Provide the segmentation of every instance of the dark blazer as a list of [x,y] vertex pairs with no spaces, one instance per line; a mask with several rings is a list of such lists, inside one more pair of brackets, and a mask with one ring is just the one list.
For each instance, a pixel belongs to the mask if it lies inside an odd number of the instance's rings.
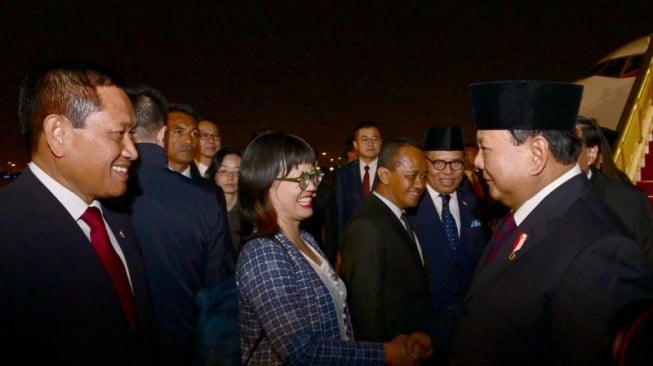
[[421,329],[425,329],[433,317],[432,306],[430,300],[428,278],[426,270],[422,264],[417,247],[409,236],[402,223],[385,203],[372,193],[350,219],[343,232],[342,243],[343,277],[348,289],[348,303],[350,308],[356,340],[387,342],[397,335]]
[[592,168],[592,175],[590,181],[593,187],[597,193],[605,203],[614,213],[623,225],[627,232],[640,248],[651,263],[653,263],[653,214],[646,194],[631,184],[621,181],[609,179],[599,170]]
[[352,213],[361,206],[364,199],[362,188],[362,182],[360,174],[360,160],[357,159],[340,168],[335,172],[334,181],[329,201],[327,204],[325,222],[325,253],[330,261],[334,263],[339,246],[343,229]]
[[164,149],[153,143],[138,143],[137,147],[140,158],[131,177],[128,195],[131,205],[131,218],[143,250],[152,296],[152,301],[161,339],[161,363],[168,365],[190,364],[192,357],[192,337],[197,318],[195,296],[201,289],[210,287],[224,277],[226,268],[226,256],[231,244],[227,240],[226,217],[223,213],[224,206],[220,206],[213,187],[198,183],[168,169]]
[[[653,267],[643,256],[632,240],[620,234],[607,209],[593,192],[587,179],[581,173],[557,188],[544,199],[514,231],[489,264],[484,265],[481,260],[466,299],[465,313],[459,325],[456,344],[457,364],[574,365],[592,365],[609,364],[609,351],[601,347],[603,334],[610,319],[617,311],[636,299],[653,297]],[[508,259],[512,245],[522,233],[528,236],[513,260]]]
[[137,310],[140,332],[132,331],[113,288],[112,282],[84,233],[65,208],[35,176],[28,168],[11,184],[0,190],[0,249],[0,332],[2,339],[0,357],[3,364],[41,365],[45,364],[130,365],[151,364],[149,353],[154,346],[153,329],[145,272],[141,256],[141,249],[137,246],[131,224],[126,216],[115,213],[105,206],[102,211],[124,254],[128,267]]
[[457,197],[461,223],[460,234],[459,260],[455,261],[453,251],[447,240],[445,230],[442,222],[431,197],[427,190],[423,195],[418,206],[412,210],[407,210],[415,231],[423,248],[430,281],[431,299],[434,311],[438,313],[451,304],[461,301],[471,283],[472,278],[478,262],[489,239],[489,231],[475,214],[477,199],[473,193],[463,188],[459,188],[455,193]]

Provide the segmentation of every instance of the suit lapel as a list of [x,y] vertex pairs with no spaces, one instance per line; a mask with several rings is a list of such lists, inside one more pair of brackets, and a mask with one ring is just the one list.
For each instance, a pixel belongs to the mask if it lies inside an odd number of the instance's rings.
[[[496,255],[488,265],[483,264],[489,248],[486,248],[477,268],[472,285],[469,291],[470,295],[474,293],[495,279],[514,264],[527,257],[545,238],[548,232],[548,227],[560,220],[571,205],[582,195],[590,189],[589,181],[581,174],[572,178],[553,191],[546,197],[539,204],[526,218],[502,245]],[[514,258],[509,258],[513,245],[517,245],[521,235],[526,235],[523,244],[519,250],[515,252]]]
[[[401,220],[397,218],[394,212],[374,194],[370,194],[369,199],[373,205],[377,206],[379,211],[383,212],[384,216],[387,216],[387,220],[389,223],[398,234],[401,239],[402,244],[406,246],[413,254],[414,259],[418,262],[421,267],[424,267],[418,250],[413,240],[410,236]],[[425,254],[425,253],[422,247],[422,253]]]

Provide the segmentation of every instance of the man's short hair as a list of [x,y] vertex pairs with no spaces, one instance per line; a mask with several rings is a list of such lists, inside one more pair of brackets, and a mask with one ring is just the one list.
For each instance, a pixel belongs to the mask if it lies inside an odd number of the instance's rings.
[[187,104],[171,103],[170,105],[169,103],[168,113],[177,112],[185,114],[190,116],[195,119],[196,122],[199,122],[199,118],[197,114],[193,108],[189,105]]
[[544,137],[549,142],[549,148],[555,160],[560,163],[566,165],[572,164],[576,162],[582,146],[580,141],[573,131],[553,130],[508,130],[512,136],[512,144],[516,146],[523,144],[529,137],[534,137],[540,135]]
[[380,167],[384,167],[392,171],[396,169],[399,164],[399,150],[404,147],[409,146],[415,147],[421,151],[421,147],[413,140],[408,138],[398,137],[399,138],[394,138],[388,141],[384,142],[382,149],[379,156],[378,165]]
[[42,124],[46,116],[53,114],[63,115],[70,120],[74,128],[81,128],[85,126],[85,122],[89,115],[101,109],[101,101],[96,88],[103,86],[122,86],[121,80],[114,72],[103,66],[78,60],[59,60],[40,67],[28,73],[21,83],[19,94],[18,116],[22,131],[32,151],[36,149],[38,140],[43,128]]
[[357,123],[354,128],[354,136],[356,136],[356,133],[360,130],[366,128],[374,128],[379,129],[376,123],[372,121],[364,121]]
[[144,85],[139,85],[126,88],[133,106],[136,118],[136,128],[141,128],[147,135],[151,135],[156,132],[165,125],[168,112],[168,104],[166,99],[161,92],[151,87]]

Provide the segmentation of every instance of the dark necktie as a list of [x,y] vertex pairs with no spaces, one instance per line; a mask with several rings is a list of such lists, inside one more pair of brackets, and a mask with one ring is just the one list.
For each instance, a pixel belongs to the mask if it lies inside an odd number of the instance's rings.
[[412,225],[408,219],[407,215],[404,213],[402,213],[400,218],[403,223],[406,230],[413,243],[416,247],[420,256],[420,260],[422,261],[422,264],[424,264],[423,257],[422,259],[422,254],[418,245]]
[[448,194],[440,194],[442,201],[442,212],[441,216],[447,239],[450,246],[453,252],[455,261],[458,259],[459,237],[457,227],[453,216],[450,211],[449,204],[451,196]]
[[363,176],[362,185],[362,191],[365,198],[370,192],[370,184],[369,167],[367,164],[364,168],[365,171]]
[[497,253],[503,243],[512,233],[517,227],[512,212],[508,211],[504,217],[500,225],[492,238],[489,243],[489,248],[488,254],[484,262],[487,265],[493,258]]
[[121,305],[125,314],[133,329],[136,329],[136,315],[133,297],[124,265],[112,246],[109,239],[100,210],[95,207],[89,207],[80,218],[90,227],[91,242],[95,251],[112,281],[114,289],[118,296]]

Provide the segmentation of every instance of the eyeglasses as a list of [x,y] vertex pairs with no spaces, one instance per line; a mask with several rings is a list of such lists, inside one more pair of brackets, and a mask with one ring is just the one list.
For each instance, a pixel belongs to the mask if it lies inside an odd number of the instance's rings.
[[289,178],[285,177],[279,178],[275,178],[275,180],[294,182],[299,184],[299,186],[302,190],[306,190],[311,183],[316,187],[320,184],[323,178],[324,174],[321,170],[317,170],[310,173],[308,172],[302,172],[300,176],[295,178]]
[[217,173],[219,176],[224,177],[230,176],[239,177],[240,173],[239,170],[218,170]]
[[434,169],[439,171],[444,170],[447,165],[449,165],[452,170],[455,171],[461,170],[464,166],[464,161],[462,160],[458,160],[448,161],[440,160],[438,159],[434,160],[426,159],[433,164]]
[[213,139],[216,140],[220,139],[220,134],[216,133],[216,134],[207,133],[205,132],[201,132],[199,133],[200,139],[205,140]]
[[366,145],[379,144],[381,139],[378,137],[374,137],[370,138],[366,137],[363,137],[359,139],[360,142]]

